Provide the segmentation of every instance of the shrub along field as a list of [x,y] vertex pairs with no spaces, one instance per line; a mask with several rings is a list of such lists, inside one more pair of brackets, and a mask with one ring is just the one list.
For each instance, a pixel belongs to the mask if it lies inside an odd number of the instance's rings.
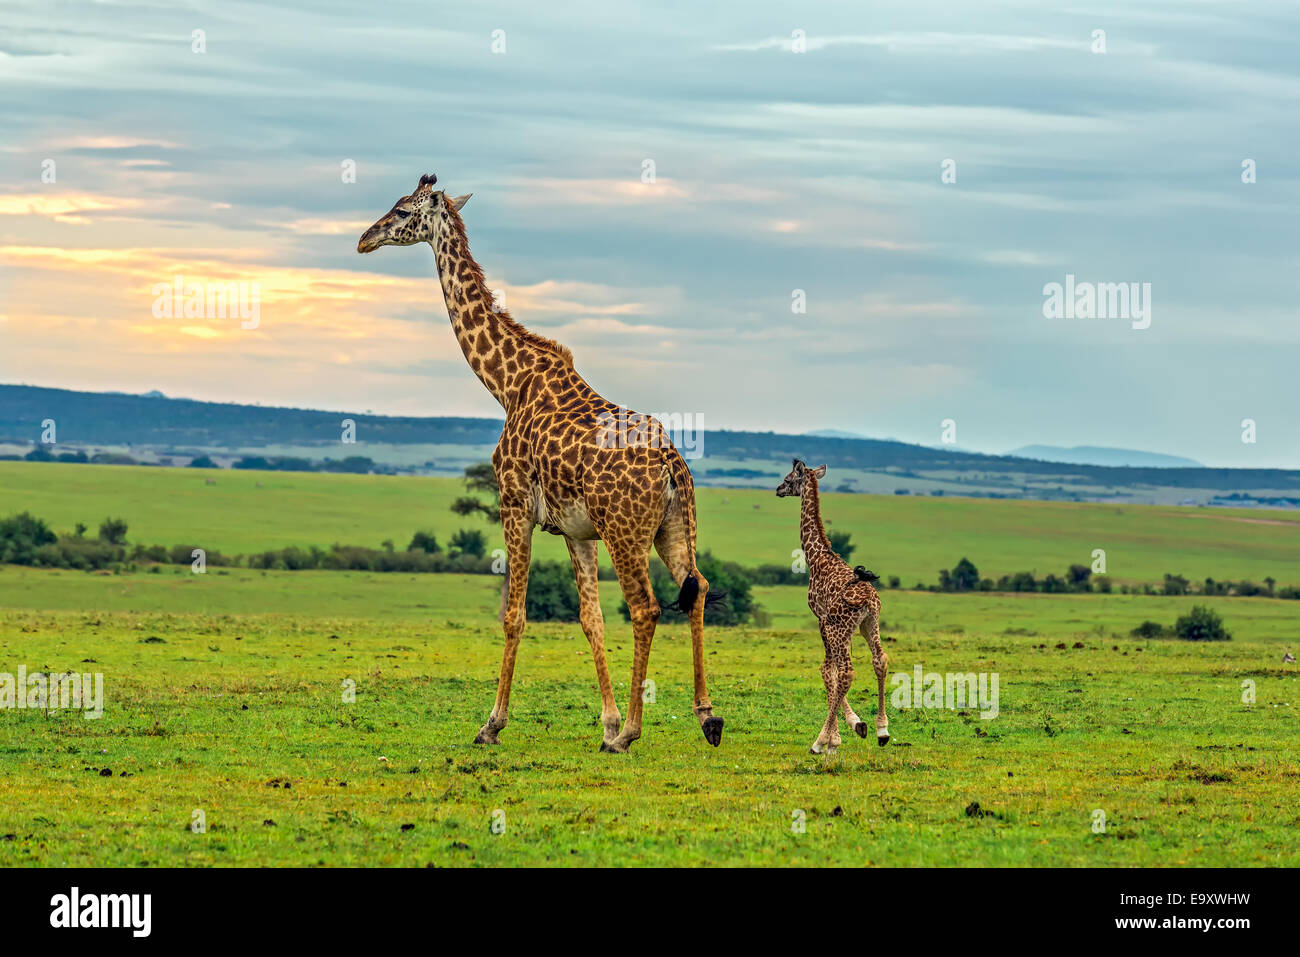
[[[690,712],[690,647],[684,624],[661,624],[653,649],[644,735],[628,755],[599,754],[599,698],[587,644],[576,624],[530,623],[518,660],[510,723],[495,749],[470,744],[491,705],[501,653],[495,576],[210,568],[201,576],[180,565],[120,574],[0,566],[0,683],[18,670],[103,674],[104,716],[90,721],[75,712],[0,708],[0,846],[9,862],[40,865],[343,864],[667,864],[1298,865],[1297,670],[1281,654],[1297,647],[1297,602],[1258,598],[882,591],[884,632],[893,675],[969,673],[999,676],[998,716],[984,719],[976,707],[890,707],[891,745],[882,749],[849,733],[833,757],[807,753],[825,715],[820,642],[801,587],[755,587],[770,623],[707,631],[711,694],[727,724],[721,749],[706,745]],[[1115,579],[1158,582],[1164,573],[1291,582],[1299,526],[1290,514],[826,495],[824,508],[877,572],[930,582],[965,553],[989,576],[1025,569],[1059,572],[1104,547]],[[434,480],[0,463],[0,515],[29,509],[62,531],[115,514],[130,523],[130,540],[163,544],[201,539],[228,554],[296,544],[407,542],[416,526],[448,536],[468,520],[447,510],[463,486]],[[796,510],[768,495],[701,489],[702,540],[721,557],[749,564],[780,562],[798,545]],[[1210,643],[1130,636],[1143,620],[1171,626],[1196,603],[1220,613],[1233,640]],[[626,711],[632,646],[615,582],[602,582],[610,663],[621,710]],[[874,711],[874,675],[860,641],[852,703],[864,717]]]

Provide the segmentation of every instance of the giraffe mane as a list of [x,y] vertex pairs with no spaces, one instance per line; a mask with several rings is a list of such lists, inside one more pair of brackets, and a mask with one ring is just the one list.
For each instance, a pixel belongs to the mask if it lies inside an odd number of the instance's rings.
[[820,495],[818,481],[809,469],[805,474],[806,489],[805,494],[811,493],[814,500],[810,508],[815,524],[815,532],[821,543],[825,545],[832,555],[837,555],[831,546],[820,511]]
[[[507,310],[502,309],[494,313],[508,330],[525,342],[560,359],[566,365],[572,369],[574,359],[571,352],[566,346],[530,330],[517,321]],[[474,281],[480,289],[486,301],[491,301],[492,296],[482,269],[469,250],[469,241],[463,220],[452,202],[445,201],[445,209],[446,215],[463,244],[466,251],[466,259]]]

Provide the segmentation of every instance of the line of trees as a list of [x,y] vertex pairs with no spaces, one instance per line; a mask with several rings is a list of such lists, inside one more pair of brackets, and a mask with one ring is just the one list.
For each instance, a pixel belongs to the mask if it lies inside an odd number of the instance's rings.
[[[229,468],[236,470],[314,472],[364,474],[393,472],[390,468],[376,463],[368,456],[349,456],[342,459],[325,458],[319,461],[301,457],[248,455],[235,460]],[[89,456],[85,451],[67,452],[55,452],[45,447],[39,446],[21,457],[29,461],[83,464],[148,465],[153,463],[141,461],[127,454],[102,452]],[[206,453],[193,458],[187,466],[193,468],[220,469],[220,465]]]
[[243,555],[228,555],[211,548],[191,544],[153,545],[128,543],[128,523],[120,518],[105,518],[94,537],[89,537],[87,526],[79,522],[72,534],[57,535],[44,520],[25,512],[0,520],[0,563],[81,570],[133,570],[138,564],[191,565],[196,549],[202,552],[206,566],[286,570],[359,570],[399,572],[494,574],[494,559],[487,555],[487,538],[480,529],[461,529],[452,535],[445,550],[431,532],[416,532],[406,550],[398,550],[390,539],[379,548],[336,544],[327,548],[291,546]]
[[[1277,587],[1277,580],[1270,576],[1265,578],[1262,584],[1247,580],[1236,581],[1207,578],[1201,583],[1195,583],[1182,576],[1166,573],[1161,584],[1117,585],[1107,575],[1094,575],[1088,565],[1072,564],[1062,575],[1050,574],[1038,579],[1032,571],[1023,571],[993,579],[980,576],[978,568],[964,556],[953,569],[940,569],[938,584],[928,586],[918,582],[914,590],[937,592],[1028,592],[1051,593],[1112,593],[1172,596],[1192,595],[1278,598],[1300,600],[1300,586]],[[896,575],[889,579],[890,587],[897,588],[901,584]]]

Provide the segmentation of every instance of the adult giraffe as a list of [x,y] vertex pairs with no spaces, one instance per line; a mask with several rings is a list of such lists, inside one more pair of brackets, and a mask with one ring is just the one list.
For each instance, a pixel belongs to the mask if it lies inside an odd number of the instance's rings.
[[[581,624],[591,646],[602,698],[603,751],[624,752],[642,733],[642,696],[651,645],[660,611],[648,571],[648,552],[652,544],[681,588],[675,607],[689,614],[694,664],[694,710],[709,744],[719,745],[724,721],[714,715],[706,686],[703,650],[703,617],[709,585],[695,563],[696,518],[692,478],[682,458],[655,419],[632,415],[600,396],[575,371],[570,350],[523,327],[495,305],[481,269],[471,255],[460,210],[471,196],[448,197],[435,187],[436,175],[423,175],[412,195],[404,196],[359,239],[358,253],[367,253],[385,245],[407,246],[427,241],[433,249],[446,306],[457,339],[473,371],[505,410],[505,427],[492,459],[501,492],[501,516],[508,557],[509,579],[502,665],[494,707],[474,742],[495,744],[507,721],[514,666],[525,623],[525,602],[534,525],[565,537],[577,581]],[[604,651],[604,623],[597,591],[597,540],[604,540],[631,614],[635,646],[627,720],[621,730]]]

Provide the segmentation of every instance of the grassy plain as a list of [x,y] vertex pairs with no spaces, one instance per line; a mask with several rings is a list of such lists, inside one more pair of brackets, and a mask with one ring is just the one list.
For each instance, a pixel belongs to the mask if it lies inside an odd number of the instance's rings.
[[[1168,624],[1199,599],[1129,595],[947,595],[888,589],[882,593],[890,670],[998,674],[998,717],[985,720],[972,708],[890,707],[892,743],[884,749],[848,734],[834,757],[807,753],[824,715],[820,643],[800,587],[757,588],[771,626],[709,630],[710,692],[727,725],[721,749],[709,748],[689,712],[690,640],[681,625],[660,627],[650,665],[657,687],[641,739],[628,755],[599,754],[599,699],[587,644],[576,624],[530,624],[519,656],[510,723],[495,749],[470,744],[492,701],[500,655],[495,577],[176,568],[97,574],[0,566],[0,671],[97,672],[104,676],[104,717],[90,720],[74,712],[0,708],[0,852],[7,863],[41,865],[490,865],[494,864],[1097,865],[1298,865],[1297,669],[1280,663],[1283,647],[1298,648],[1300,603],[1253,598],[1208,598],[1235,637],[1213,645],[1128,637],[1145,618]],[[826,515],[855,534],[861,560],[910,584],[969,554],[987,576],[1026,568],[1058,572],[1102,546],[1119,580],[1157,581],[1164,572],[1291,581],[1300,527],[1290,514],[830,495]],[[135,542],[194,543],[232,553],[293,544],[404,542],[417,526],[446,535],[467,522],[446,509],[463,487],[445,480],[0,463],[0,515],[28,509],[63,529],[121,514]],[[797,543],[795,508],[767,494],[700,489],[702,539],[721,556],[750,564],[785,561]],[[602,583],[615,692],[626,711],[632,635],[617,614],[617,583]],[[865,647],[858,647],[854,707],[865,716],[874,710],[874,682]],[[539,555],[562,554],[559,541],[538,534]],[[343,701],[344,681],[355,681],[356,702]],[[207,830],[191,830],[197,809]]]
[[[647,706],[645,736],[626,757],[599,754],[598,695],[585,639],[575,625],[531,624],[520,655],[510,723],[495,749],[470,744],[492,700],[500,648],[493,581],[477,577],[322,573],[142,574],[104,576],[10,568],[0,573],[0,670],[97,671],[105,675],[105,714],[95,721],[70,712],[0,711],[0,845],[11,863],[55,864],[801,864],[805,865],[1298,864],[1297,671],[1278,662],[1295,622],[1294,603],[1253,599],[1214,599],[1236,637],[1214,646],[1128,639],[1126,630],[1143,617],[1171,618],[1186,600],[1132,596],[947,596],[888,591],[884,597],[891,671],[992,672],[1000,676],[998,717],[984,721],[973,709],[891,708],[892,744],[884,749],[849,734],[830,758],[806,753],[824,715],[819,643],[797,588],[759,589],[774,618],[773,627],[710,630],[710,691],[728,726],[721,749],[707,747],[689,711],[689,639],[681,626],[661,627],[653,651],[656,702]],[[626,708],[631,630],[610,613],[608,644],[620,707]],[[870,664],[858,647],[856,708],[872,712]],[[342,702],[345,679],[356,681],[356,702]],[[1256,703],[1241,700],[1244,680],[1255,682]],[[205,815],[206,833],[190,830],[195,809]],[[1106,814],[1105,833],[1092,831],[1097,809]]]

